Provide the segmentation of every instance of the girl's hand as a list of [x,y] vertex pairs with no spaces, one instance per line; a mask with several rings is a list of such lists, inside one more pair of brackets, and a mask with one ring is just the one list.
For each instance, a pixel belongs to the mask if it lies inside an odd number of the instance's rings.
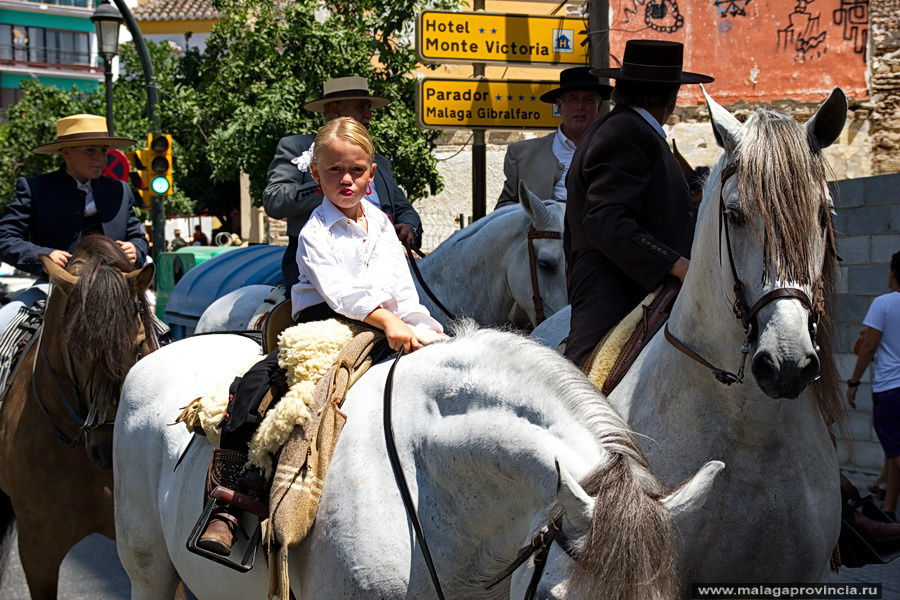
[[378,307],[364,319],[365,323],[375,326],[384,331],[386,338],[391,349],[405,353],[409,353],[422,348],[422,345],[415,336],[409,326],[393,313],[383,308]]

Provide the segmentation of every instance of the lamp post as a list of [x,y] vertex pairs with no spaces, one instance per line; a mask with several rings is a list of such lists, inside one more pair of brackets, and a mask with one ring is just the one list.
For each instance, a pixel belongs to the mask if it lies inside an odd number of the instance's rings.
[[94,24],[95,30],[98,40],[98,53],[104,61],[104,69],[106,100],[106,114],[107,126],[109,135],[114,135],[113,108],[112,61],[119,51],[119,29],[124,20],[118,9],[106,0],[104,0],[96,9],[90,18]]

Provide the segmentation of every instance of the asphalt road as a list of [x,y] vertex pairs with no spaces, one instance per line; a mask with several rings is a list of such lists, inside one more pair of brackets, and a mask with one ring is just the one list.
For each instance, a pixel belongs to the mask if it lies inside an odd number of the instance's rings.
[[[63,563],[61,570],[59,598],[66,600],[127,600],[130,596],[130,585],[126,574],[119,562],[114,543],[103,536],[94,535],[80,542],[69,554]],[[827,583],[844,583],[857,582],[868,583],[879,582],[883,584],[883,600],[900,600],[900,559],[886,565],[871,565],[857,569],[844,569],[838,574],[830,573],[826,578]],[[30,600],[17,552],[13,548],[9,567],[0,586],[0,597],[4,600]]]

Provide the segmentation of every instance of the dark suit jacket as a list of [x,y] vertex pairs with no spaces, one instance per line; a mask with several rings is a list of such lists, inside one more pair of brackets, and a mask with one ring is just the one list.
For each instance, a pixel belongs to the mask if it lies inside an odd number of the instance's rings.
[[540,199],[552,199],[555,186],[562,174],[564,167],[553,153],[553,141],[556,135],[556,130],[550,134],[539,138],[524,140],[510,144],[507,149],[504,160],[505,183],[495,209],[518,203],[518,189],[520,180],[524,180],[531,191]]
[[[274,157],[269,167],[267,185],[263,194],[263,205],[266,212],[272,218],[287,218],[287,235],[296,237],[314,209],[322,203],[323,195],[311,193],[316,185],[309,170],[302,172],[290,161],[299,156],[311,146],[314,140],[313,135],[295,135],[282,138],[278,143]],[[422,228],[419,216],[395,181],[390,162],[386,157],[376,153],[374,157],[377,168],[375,176],[375,188],[383,210],[395,224],[405,223],[413,227],[418,245],[421,241]]]
[[575,153],[567,178],[567,200],[564,245],[567,263],[567,284],[572,313],[571,329],[566,355],[580,366],[604,333],[635,307],[646,294],[660,284],[666,273],[680,256],[688,257],[693,237],[688,186],[680,168],[665,140],[633,109],[618,106],[586,131]]
[[[84,193],[77,189],[75,179],[62,168],[57,171],[17,180],[15,198],[6,208],[0,220],[0,259],[20,269],[38,275],[42,274],[42,266],[37,258],[37,254],[48,254],[53,250],[73,251],[82,235],[85,204]],[[129,241],[135,245],[137,256],[136,266],[142,266],[149,249],[143,226],[134,213],[134,199],[130,187],[124,182],[103,176],[90,182],[104,234],[114,240]]]

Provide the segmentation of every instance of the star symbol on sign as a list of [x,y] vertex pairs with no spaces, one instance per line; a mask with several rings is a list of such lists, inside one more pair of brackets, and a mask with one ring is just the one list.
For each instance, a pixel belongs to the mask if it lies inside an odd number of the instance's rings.
[[496,34],[497,33],[497,29],[496,28],[492,28],[491,32],[492,34]]
[[486,33],[484,28],[480,28],[479,32],[482,34]]
[[517,98],[521,101],[525,100],[524,99],[524,96],[521,95]]
[[498,100],[502,100],[502,96],[501,95],[497,95],[496,98]]
[[506,98],[509,100],[513,100],[513,96],[511,95],[510,95]]
[[530,100],[533,101],[537,100],[536,99],[536,98],[533,94],[531,97],[530,95]]

